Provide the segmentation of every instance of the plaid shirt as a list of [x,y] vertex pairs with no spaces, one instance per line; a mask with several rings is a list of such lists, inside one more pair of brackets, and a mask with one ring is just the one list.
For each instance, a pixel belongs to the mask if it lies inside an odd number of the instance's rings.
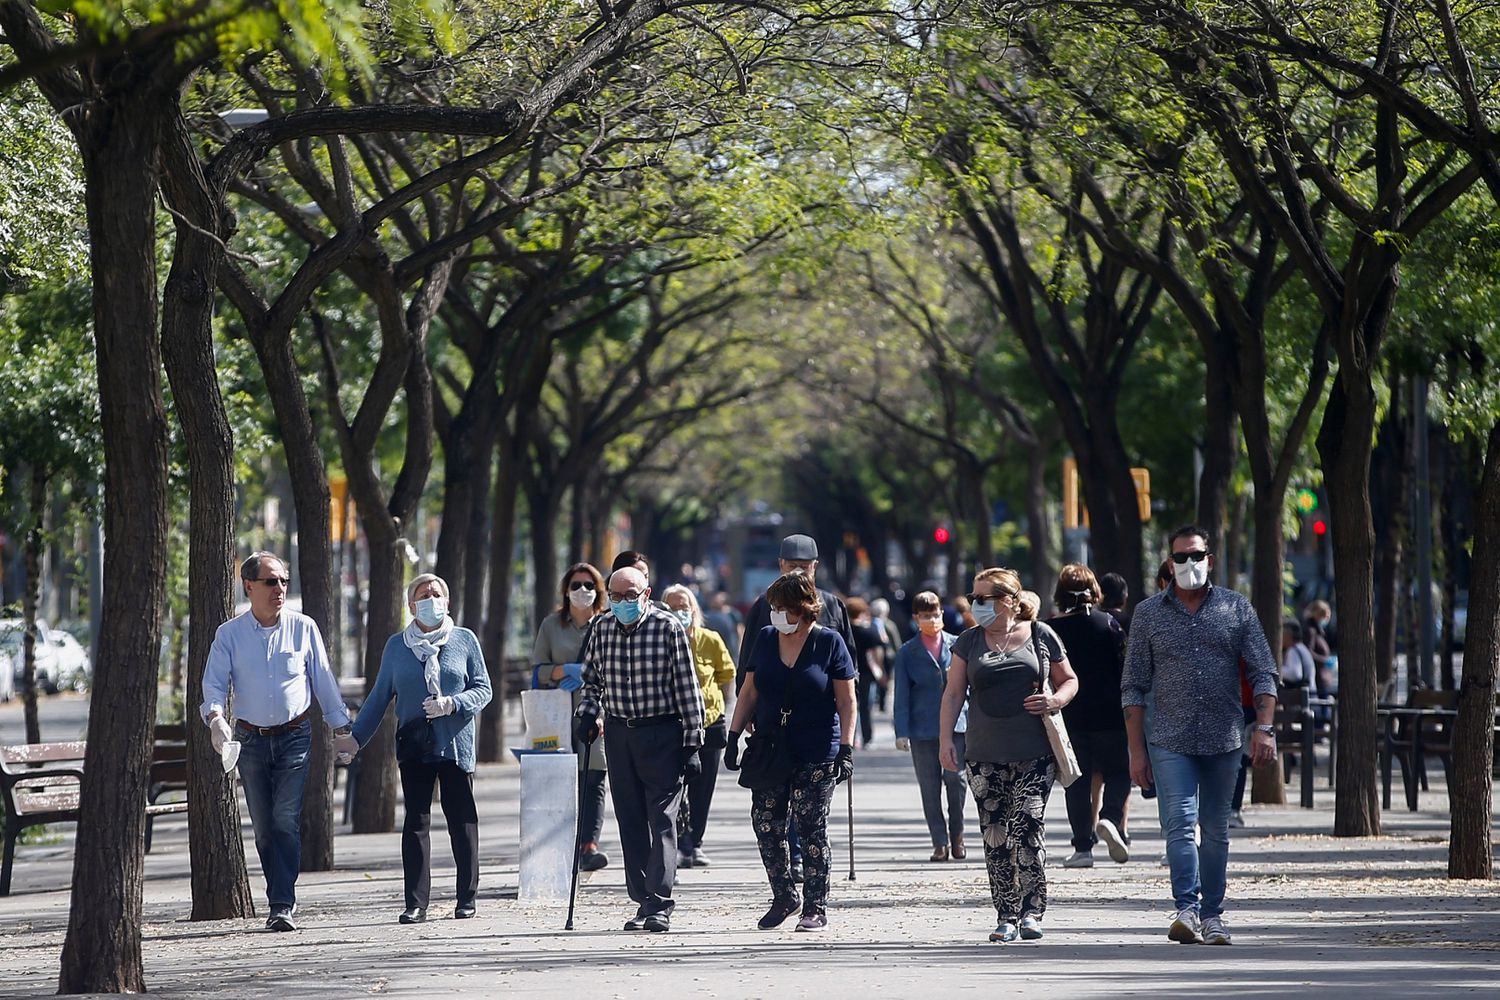
[[705,709],[688,635],[676,617],[649,603],[643,617],[628,630],[610,613],[592,620],[579,657],[584,666],[584,684],[577,715],[602,714],[631,720],[676,714],[682,721],[684,747],[702,746]]

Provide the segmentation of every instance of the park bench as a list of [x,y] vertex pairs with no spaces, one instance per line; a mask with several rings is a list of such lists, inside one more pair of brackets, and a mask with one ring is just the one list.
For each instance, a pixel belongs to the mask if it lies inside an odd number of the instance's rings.
[[1313,808],[1314,774],[1314,751],[1316,736],[1316,723],[1308,688],[1279,687],[1275,718],[1277,749],[1283,764],[1283,781],[1290,785],[1293,764],[1290,755],[1297,754],[1300,774],[1300,805],[1304,808]]
[[[0,791],[5,805],[3,859],[0,863],[0,896],[9,895],[16,843],[23,829],[48,823],[75,822],[79,819],[80,791],[86,745],[84,741],[0,746]],[[160,803],[149,802],[145,805],[148,825],[154,816],[186,812],[189,806],[185,801]]]

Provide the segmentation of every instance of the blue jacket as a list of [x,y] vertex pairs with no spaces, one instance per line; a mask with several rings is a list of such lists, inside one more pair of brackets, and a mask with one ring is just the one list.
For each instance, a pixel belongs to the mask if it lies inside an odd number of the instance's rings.
[[[919,634],[901,646],[896,655],[892,674],[894,690],[893,722],[896,736],[912,739],[939,740],[941,701],[951,661],[951,649],[957,637],[942,631],[940,656],[936,662],[923,644]],[[967,701],[964,703],[955,726],[954,732],[966,732]]]
[[[441,648],[439,686],[442,694],[454,697],[456,704],[454,713],[433,721],[439,758],[453,761],[467,772],[474,772],[476,759],[474,718],[491,701],[492,691],[479,641],[473,632],[465,628],[455,627],[448,642]],[[352,733],[363,748],[379,726],[392,699],[396,701],[397,726],[425,716],[421,704],[429,697],[420,660],[406,646],[400,632],[389,639],[383,652],[377,679],[354,723]]]

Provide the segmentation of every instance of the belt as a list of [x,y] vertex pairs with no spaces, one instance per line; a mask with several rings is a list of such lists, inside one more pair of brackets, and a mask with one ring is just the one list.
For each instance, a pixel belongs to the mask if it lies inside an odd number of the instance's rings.
[[281,735],[291,731],[307,719],[311,711],[310,707],[286,723],[280,725],[265,727],[253,725],[242,719],[236,719],[236,728],[240,731],[265,737],[269,737]]
[[622,725],[628,728],[641,728],[669,724],[681,724],[681,717],[677,715],[657,715],[659,716],[643,717],[630,719],[614,716],[607,717],[609,724]]

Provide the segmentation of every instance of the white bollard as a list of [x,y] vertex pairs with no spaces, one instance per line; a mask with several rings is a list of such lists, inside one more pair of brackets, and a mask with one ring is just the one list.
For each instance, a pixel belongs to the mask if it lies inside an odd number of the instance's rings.
[[538,902],[565,902],[569,896],[577,826],[578,796],[578,757],[571,752],[521,755],[520,836],[518,900]]

